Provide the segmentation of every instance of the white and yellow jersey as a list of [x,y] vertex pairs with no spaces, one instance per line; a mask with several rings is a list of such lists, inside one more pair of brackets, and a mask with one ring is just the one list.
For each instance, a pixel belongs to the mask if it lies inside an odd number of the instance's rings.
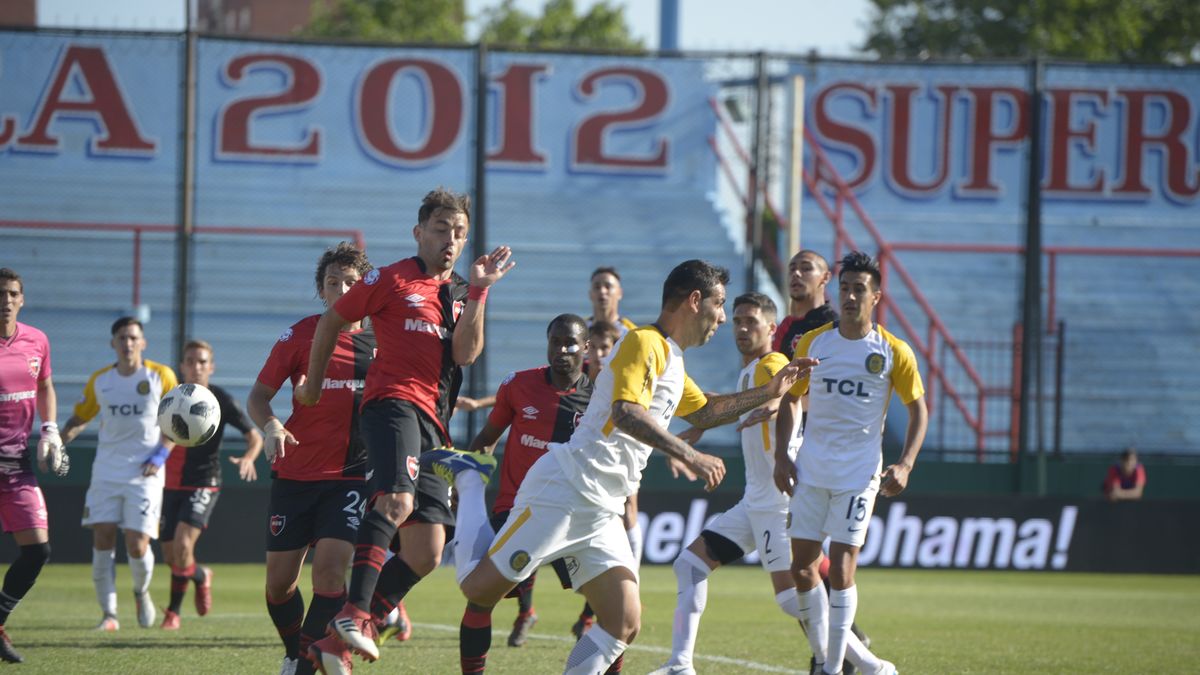
[[924,395],[924,388],[915,357],[909,345],[877,325],[863,339],[851,340],[842,337],[834,321],[804,334],[796,348],[795,357],[809,356],[819,359],[819,365],[792,387],[791,392],[796,397],[808,392],[807,422],[802,446],[797,458],[798,480],[811,486],[833,490],[863,489],[882,468],[882,434],[887,408],[894,390],[906,405]]
[[87,421],[99,416],[100,424],[96,456],[92,471],[93,480],[135,482],[142,479],[142,465],[160,441],[161,434],[157,421],[158,406],[162,396],[178,384],[172,368],[146,359],[142,367],[129,376],[122,376],[114,365],[96,371],[89,379],[81,399],[74,409],[74,416]]
[[674,415],[686,416],[703,407],[708,400],[685,372],[681,348],[654,326],[645,326],[631,331],[618,341],[606,366],[599,375],[589,404],[571,438],[565,443],[550,443],[549,448],[570,481],[586,499],[614,512],[623,511],[625,498],[637,492],[643,471],[652,449],[616,427],[611,414],[612,404],[617,401],[633,402],[646,408],[659,426],[665,430]]
[[[741,444],[744,458],[746,486],[743,501],[749,508],[769,510],[787,509],[788,496],[779,491],[774,482],[774,419],[772,419],[741,430]],[[743,368],[738,377],[737,391],[741,392],[767,384],[775,374],[789,363],[786,356],[777,352],[771,352],[751,362]],[[793,445],[787,450],[794,461],[797,446]],[[742,414],[742,421],[754,411]]]

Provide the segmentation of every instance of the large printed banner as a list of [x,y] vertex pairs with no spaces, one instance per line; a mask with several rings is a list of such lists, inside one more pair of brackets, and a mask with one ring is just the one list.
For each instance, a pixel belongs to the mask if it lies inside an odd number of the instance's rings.
[[[1111,503],[1095,500],[1074,501],[1012,497],[906,497],[878,500],[858,562],[862,567],[942,569],[974,569],[1154,573],[1200,573],[1200,545],[1190,530],[1200,514],[1200,503],[1192,501],[1158,501]],[[644,541],[644,563],[669,563],[698,535],[710,518],[734,504],[736,496],[699,497],[678,493],[644,493],[638,498]],[[757,565],[758,555],[750,555],[745,562]]]
[[[873,215],[903,213],[925,219],[960,216],[972,222],[1023,221],[1030,127],[1030,68],[1018,65],[936,64],[795,63],[791,72],[805,76],[806,121],[839,171]],[[1194,224],[1200,196],[1200,69],[1185,69],[1046,65],[1043,113],[1043,206],[1047,223]]]
[[[372,230],[395,222],[396,209],[412,210],[421,194],[439,183],[461,189],[471,186],[475,152],[475,51],[464,50],[301,45],[201,39],[197,59],[197,220],[199,224],[346,227]],[[180,180],[184,53],[180,37],[112,37],[0,32],[0,183],[6,218],[106,222],[176,222],[175,189]],[[488,60],[486,151],[495,190],[587,195],[599,184],[623,192],[679,190],[703,196],[715,179],[712,154],[706,144],[715,122],[707,101],[715,89],[703,79],[703,62],[684,59],[638,59],[542,54],[492,54]]]

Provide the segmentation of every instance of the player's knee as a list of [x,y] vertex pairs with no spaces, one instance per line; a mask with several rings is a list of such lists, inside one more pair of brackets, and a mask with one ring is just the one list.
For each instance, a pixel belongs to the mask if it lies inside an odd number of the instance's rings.
[[406,520],[413,511],[413,495],[409,493],[391,493],[378,496],[373,509],[379,512],[391,522],[398,525]]
[[631,613],[627,611],[624,617],[623,616],[621,635],[617,637],[627,644],[632,644],[640,631],[640,607]]
[[25,545],[20,546],[20,550],[18,560],[33,571],[35,574],[49,561],[51,549],[49,542]]
[[413,572],[422,577],[426,576],[436,569],[440,565],[441,559],[440,552],[432,550],[424,550],[412,552],[406,551],[403,557],[405,562]]
[[296,591],[296,586],[286,580],[273,580],[268,578],[266,584],[266,597],[268,602],[272,604],[278,604],[288,599]]
[[793,561],[791,569],[791,574],[796,586],[800,590],[805,591],[815,587],[821,583],[819,573],[813,565],[804,565]]

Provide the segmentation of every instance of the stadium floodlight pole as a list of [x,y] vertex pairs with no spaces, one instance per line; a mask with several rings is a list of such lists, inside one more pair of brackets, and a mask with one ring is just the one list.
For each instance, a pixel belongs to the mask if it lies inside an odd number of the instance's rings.
[[186,77],[182,93],[182,151],[180,173],[178,228],[176,232],[176,271],[175,318],[173,341],[174,364],[182,362],[183,346],[188,338],[189,328],[189,295],[191,252],[191,244],[194,228],[196,96],[196,32],[193,20],[193,0],[184,0],[185,18],[185,43],[183,69]]
[[[489,79],[487,71],[488,54],[485,43],[481,40],[476,46],[475,73],[475,135],[473,189],[473,211],[470,225],[471,229],[472,261],[488,253],[486,222],[487,107],[489,88]],[[481,398],[486,385],[487,351],[485,347],[468,369],[468,395],[474,398]],[[467,426],[467,438],[473,438],[477,432],[478,411],[473,410],[468,413]],[[485,322],[484,327],[485,346],[488,326]]]
[[[1019,460],[1022,464],[1031,449],[1031,424],[1035,419],[1033,407],[1037,392],[1035,387],[1041,367],[1041,336],[1042,314],[1041,289],[1042,282],[1041,265],[1042,256],[1041,191],[1043,156],[1042,110],[1043,64],[1036,55],[1030,65],[1029,122],[1030,126],[1027,177],[1025,242],[1022,315],[1023,319],[1019,434]],[[1046,491],[1046,469],[1044,451],[1038,453],[1036,468],[1036,493],[1042,497]],[[1024,473],[1018,464],[1018,472]]]

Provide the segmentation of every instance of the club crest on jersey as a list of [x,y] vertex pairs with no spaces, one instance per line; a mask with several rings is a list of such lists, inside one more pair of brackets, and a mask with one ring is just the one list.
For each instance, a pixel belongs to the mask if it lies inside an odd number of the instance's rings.
[[403,298],[407,301],[410,308],[420,308],[427,298],[419,294],[414,293],[408,295]]
[[572,424],[573,428],[577,428],[581,422],[583,418],[584,414],[581,410],[574,413]]
[[369,271],[363,278],[364,283],[367,285],[374,285],[379,280],[380,274],[378,268]]
[[28,369],[30,374],[35,378],[39,375],[41,366],[41,358],[37,356],[28,357]]
[[150,390],[150,383],[146,380],[142,380],[144,381],[139,382],[136,388],[138,394],[143,395],[149,394]]
[[279,336],[278,341],[281,342],[286,342],[290,340],[293,336],[293,329],[289,327]]
[[794,355],[797,346],[800,340],[804,333],[801,333],[794,336],[788,348],[790,353]]
[[407,471],[411,479],[415,481],[417,479],[419,472],[419,461],[417,457],[407,457]]
[[884,367],[885,359],[883,355],[879,353],[872,353],[866,358],[865,365],[867,372],[873,375],[877,375],[881,373]]
[[531,557],[529,553],[523,550],[517,550],[510,558],[510,566],[514,571],[518,572],[524,569],[529,564]]
[[286,524],[286,516],[275,514],[270,517],[269,526],[272,536],[279,536],[284,529]]
[[460,300],[455,300],[452,305],[452,312],[454,320],[457,321],[461,315],[465,307],[465,302]]

